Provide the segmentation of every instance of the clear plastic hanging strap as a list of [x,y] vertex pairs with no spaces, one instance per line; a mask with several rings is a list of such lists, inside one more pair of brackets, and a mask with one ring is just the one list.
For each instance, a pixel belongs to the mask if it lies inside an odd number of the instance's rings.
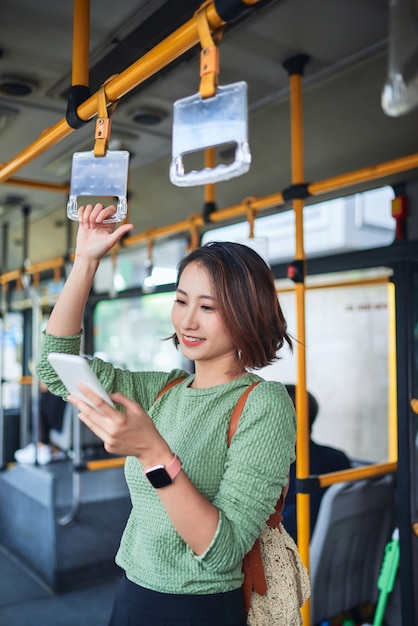
[[[218,182],[242,175],[249,170],[251,159],[248,141],[247,83],[243,81],[218,87],[215,97],[202,99],[199,93],[175,102],[173,116],[172,159],[170,170],[170,181],[177,186],[195,186]],[[235,153],[235,160],[229,164],[219,164],[212,168],[207,168],[185,172],[183,158],[185,154],[228,143],[236,144]]]
[[392,0],[389,4],[389,36],[388,59],[388,76],[382,91],[381,102],[384,113],[390,116],[396,117],[409,112],[418,106],[418,5],[416,0]]
[[108,202],[108,198],[117,198],[116,212],[107,222],[120,222],[126,217],[127,209],[127,187],[129,156],[129,151],[108,151],[104,157],[94,157],[94,151],[89,152],[77,152],[73,154],[70,193],[67,205],[67,215],[70,220],[78,221],[78,197],[95,196],[95,202]]

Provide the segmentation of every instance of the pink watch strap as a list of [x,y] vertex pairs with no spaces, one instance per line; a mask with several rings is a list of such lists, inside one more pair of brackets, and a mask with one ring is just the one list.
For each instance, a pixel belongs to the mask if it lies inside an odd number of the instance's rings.
[[180,460],[177,456],[175,454],[172,460],[165,468],[171,479],[173,481],[180,472],[182,468],[182,464]]

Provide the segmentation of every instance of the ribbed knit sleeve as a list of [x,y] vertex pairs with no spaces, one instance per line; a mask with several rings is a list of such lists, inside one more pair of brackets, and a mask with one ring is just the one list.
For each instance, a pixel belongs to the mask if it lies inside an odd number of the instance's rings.
[[[112,364],[97,358],[91,358],[88,363],[98,377],[107,393],[120,392],[139,403],[147,411],[152,405],[157,395],[166,384],[172,380],[179,378],[186,378],[190,375],[183,370],[177,369],[170,372],[133,372],[116,368]],[[59,337],[44,333],[39,360],[36,366],[37,374],[51,392],[66,399],[68,392],[55,371],[49,363],[47,357],[50,352],[56,352],[74,354],[80,354],[81,333],[67,337]]]
[[81,341],[81,332],[73,336],[65,337],[57,337],[44,332],[41,347],[39,359],[36,365],[36,372],[40,379],[48,388],[51,393],[58,395],[66,399],[68,391],[59,378],[55,371],[49,363],[47,357],[50,352],[56,352],[74,354],[79,354]]

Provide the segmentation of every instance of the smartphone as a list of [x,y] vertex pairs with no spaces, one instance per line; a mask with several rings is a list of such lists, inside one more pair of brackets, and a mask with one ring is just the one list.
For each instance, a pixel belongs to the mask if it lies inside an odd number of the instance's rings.
[[77,385],[81,382],[89,387],[107,402],[110,406],[115,407],[107,392],[104,389],[98,378],[89,365],[87,359],[79,355],[68,354],[64,353],[49,353],[47,358],[50,364],[55,370],[63,383],[72,395],[79,397],[92,407],[97,408],[79,389]]

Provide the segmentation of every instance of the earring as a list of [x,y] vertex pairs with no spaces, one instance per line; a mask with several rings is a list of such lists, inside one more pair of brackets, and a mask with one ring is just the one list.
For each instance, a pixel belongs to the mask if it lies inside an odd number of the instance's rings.
[[238,360],[241,360],[242,354],[241,350],[239,348],[237,352]]

